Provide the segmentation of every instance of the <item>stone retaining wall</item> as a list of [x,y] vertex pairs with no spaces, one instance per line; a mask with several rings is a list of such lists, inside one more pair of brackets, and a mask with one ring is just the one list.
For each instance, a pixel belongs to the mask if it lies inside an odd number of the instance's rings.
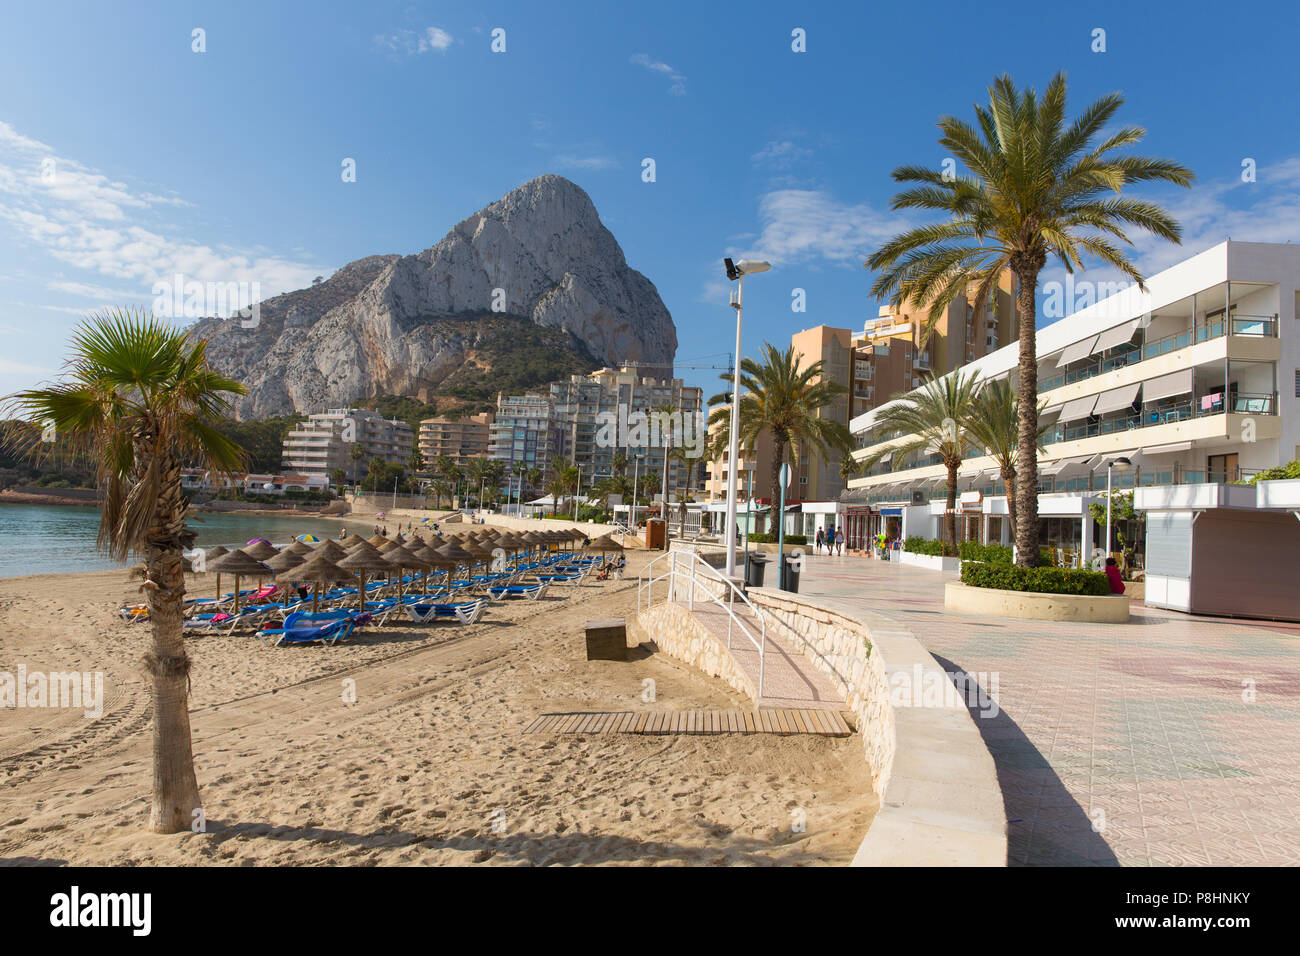
[[757,689],[735,662],[725,644],[715,638],[685,607],[672,603],[662,603],[640,613],[632,628],[638,642],[653,641],[660,651],[675,659],[695,667],[710,677],[716,677],[735,690],[757,701]]
[[839,612],[783,591],[765,588],[751,588],[747,592],[752,603],[767,616],[769,632],[799,651],[829,678],[849,709],[855,714],[875,792],[883,795],[888,785],[896,747],[893,709],[890,705],[888,683],[880,653],[874,653],[871,635],[864,624]]

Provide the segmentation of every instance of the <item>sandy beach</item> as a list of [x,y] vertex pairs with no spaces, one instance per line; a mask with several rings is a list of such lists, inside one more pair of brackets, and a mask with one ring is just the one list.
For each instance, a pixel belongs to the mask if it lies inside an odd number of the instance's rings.
[[[553,589],[543,601],[497,603],[473,626],[391,624],[362,630],[348,645],[268,648],[250,636],[192,638],[192,719],[197,768],[208,832],[165,837],[146,832],[152,713],[138,663],[148,645],[147,625],[124,626],[114,610],[139,596],[122,571],[0,579],[0,671],[103,671],[105,702],[97,720],[70,709],[0,709],[0,864],[422,864],[847,864],[875,809],[858,739],[852,738],[749,736],[524,735],[521,730],[538,714],[551,711],[749,708],[731,689],[642,644],[627,662],[586,662],[581,630],[586,619],[636,615],[635,571],[645,555],[629,552],[629,579]],[[198,575],[191,590],[210,594],[215,582]],[[655,681],[656,702],[641,701],[645,679]],[[347,681],[355,681],[356,703],[343,702]],[[801,809],[807,830],[795,833],[791,819]]]

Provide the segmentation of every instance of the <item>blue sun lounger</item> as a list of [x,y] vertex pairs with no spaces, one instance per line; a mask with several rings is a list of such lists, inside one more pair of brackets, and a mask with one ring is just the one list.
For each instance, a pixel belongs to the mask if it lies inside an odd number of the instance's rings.
[[487,588],[487,593],[494,599],[500,600],[513,597],[526,598],[532,600],[538,600],[543,596],[548,586],[547,581],[535,584],[527,585],[507,585],[491,586]]
[[358,613],[340,610],[317,612],[297,612],[287,617],[284,627],[264,629],[255,633],[259,640],[271,647],[287,644],[320,643],[331,645],[347,639],[357,627],[370,623],[372,616],[368,613]]

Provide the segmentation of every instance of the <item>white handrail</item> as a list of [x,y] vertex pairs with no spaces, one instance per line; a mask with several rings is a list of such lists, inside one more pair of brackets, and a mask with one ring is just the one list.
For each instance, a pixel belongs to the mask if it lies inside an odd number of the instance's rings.
[[[722,608],[728,615],[727,647],[731,648],[732,626],[737,625],[759,652],[760,662],[757,695],[762,697],[765,674],[766,617],[731,580],[701,558],[694,550],[689,552],[668,551],[656,557],[640,571],[638,590],[638,616],[643,608],[648,609],[653,606],[653,586],[656,581],[668,579],[668,592],[665,600],[677,600],[676,580],[681,577],[689,588],[687,600],[688,609],[693,610],[699,566],[727,587],[726,602],[705,588],[704,593],[708,600]],[[759,621],[760,635],[756,638],[744,621],[735,614],[734,605],[737,595]],[[689,574],[677,567],[677,554],[689,554],[691,558]],[[652,574],[653,567],[664,558],[669,558],[669,570],[657,575]]]

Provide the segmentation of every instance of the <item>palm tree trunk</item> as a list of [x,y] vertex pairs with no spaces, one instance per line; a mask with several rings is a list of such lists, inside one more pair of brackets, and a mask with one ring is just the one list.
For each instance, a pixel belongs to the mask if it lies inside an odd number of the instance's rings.
[[783,465],[786,442],[774,438],[773,447],[773,454],[770,479],[771,513],[772,518],[768,532],[773,535],[777,535],[781,517],[780,512],[780,472]]
[[954,556],[960,554],[960,548],[957,536],[957,517],[956,512],[957,490],[956,491],[957,477],[960,461],[950,461],[946,463],[947,469],[947,489],[945,509],[945,521],[947,525],[947,537],[955,549]]
[[1039,558],[1038,483],[1037,477],[1038,409],[1036,342],[1036,312],[1035,295],[1038,272],[1043,263],[1023,263],[1015,272],[1019,285],[1018,305],[1019,317],[1019,351],[1017,397],[1018,437],[1016,452],[1016,508],[1015,539],[1017,552],[1016,564],[1022,567],[1037,567]]
[[1003,469],[1002,475],[1006,491],[1006,498],[1008,506],[1008,520],[1010,525],[1012,541],[1016,540],[1017,517],[1016,486],[1016,480],[1014,466]]
[[180,487],[180,462],[173,460],[163,467],[162,492],[158,501],[146,561],[147,589],[153,644],[144,661],[151,676],[154,717],[153,752],[153,784],[149,828],[152,832],[171,833],[189,830],[201,803],[194,766],[188,704],[190,662],[184,644],[183,617],[184,580],[182,562],[185,504]]

